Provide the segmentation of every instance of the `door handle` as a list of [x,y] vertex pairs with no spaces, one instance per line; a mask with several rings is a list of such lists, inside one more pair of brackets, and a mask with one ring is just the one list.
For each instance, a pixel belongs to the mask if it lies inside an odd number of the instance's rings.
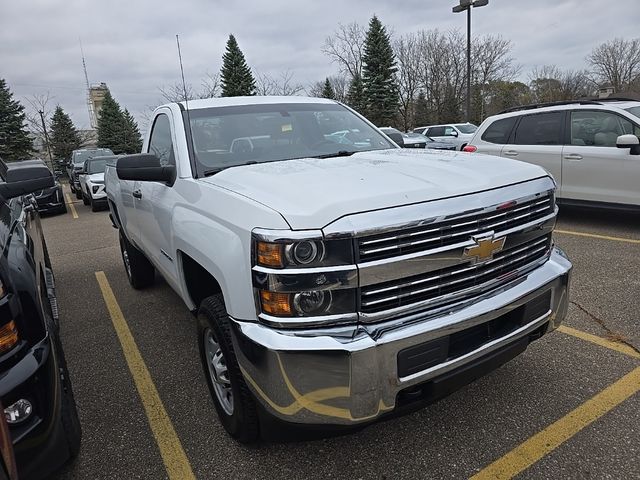
[[514,150],[508,150],[504,152],[504,155],[511,156],[517,156],[518,154],[518,152]]
[[565,154],[564,157],[567,160],[574,161],[578,161],[582,159],[583,158],[582,155],[576,154]]
[[141,199],[142,197],[142,193],[140,189],[139,189],[132,191],[132,195],[134,198]]

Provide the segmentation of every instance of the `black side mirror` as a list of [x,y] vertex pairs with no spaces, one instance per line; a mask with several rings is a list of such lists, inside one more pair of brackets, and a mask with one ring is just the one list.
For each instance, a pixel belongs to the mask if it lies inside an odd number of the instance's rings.
[[175,181],[176,173],[175,166],[171,165],[161,165],[160,161],[157,156],[153,154],[143,153],[124,156],[117,159],[116,164],[116,171],[119,179],[124,180],[153,181],[160,181],[171,185]]
[[393,140],[398,146],[403,147],[404,147],[404,142],[402,134],[394,132],[389,132],[391,133],[387,133],[387,136]]
[[53,176],[47,166],[40,160],[32,160],[6,163],[0,159],[0,176],[5,183],[0,183],[0,196],[7,200],[16,197],[32,193],[36,191],[55,186],[55,181]]

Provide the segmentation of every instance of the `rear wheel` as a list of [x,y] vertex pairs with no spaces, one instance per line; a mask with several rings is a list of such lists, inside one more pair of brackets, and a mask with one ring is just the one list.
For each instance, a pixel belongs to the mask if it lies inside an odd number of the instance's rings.
[[121,253],[125,269],[129,282],[134,289],[142,289],[154,283],[155,270],[153,266],[145,256],[145,255],[132,245],[123,234],[120,230],[120,243]]
[[245,443],[255,442],[258,438],[259,432],[259,421],[255,401],[244,380],[234,350],[230,332],[231,328],[222,297],[219,293],[203,300],[198,313],[198,334],[200,355],[207,381],[208,387],[221,423],[230,435],[239,441]]

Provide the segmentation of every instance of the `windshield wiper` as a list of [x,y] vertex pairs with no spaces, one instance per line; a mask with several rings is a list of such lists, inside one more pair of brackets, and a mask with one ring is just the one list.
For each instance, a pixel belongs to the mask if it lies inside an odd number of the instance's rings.
[[228,168],[246,165],[251,165],[259,163],[256,161],[249,161],[247,162],[238,164],[223,166],[212,169],[206,170],[203,172],[203,176],[205,177],[209,176],[214,175]]
[[329,158],[341,157],[345,157],[353,155],[354,153],[358,153],[358,151],[352,151],[340,150],[340,151],[333,153],[314,156],[312,158],[324,159]]

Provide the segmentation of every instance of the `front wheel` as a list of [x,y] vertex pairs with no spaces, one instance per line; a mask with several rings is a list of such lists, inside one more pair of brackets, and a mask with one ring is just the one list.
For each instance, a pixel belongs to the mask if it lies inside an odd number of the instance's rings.
[[82,194],[83,205],[84,204],[86,206],[90,204],[90,200],[88,199],[86,195]]
[[198,313],[198,334],[200,355],[212,399],[221,423],[229,434],[242,443],[249,443],[254,442],[258,439],[259,431],[259,421],[255,401],[244,380],[235,353],[231,337],[231,328],[222,297],[219,293],[203,300]]
[[76,189],[75,192],[76,199],[82,199],[82,193],[81,191]]
[[141,251],[140,251],[131,244],[120,230],[120,245],[121,253],[125,269],[129,282],[134,289],[141,289],[149,286],[154,283],[155,270],[153,266]]

